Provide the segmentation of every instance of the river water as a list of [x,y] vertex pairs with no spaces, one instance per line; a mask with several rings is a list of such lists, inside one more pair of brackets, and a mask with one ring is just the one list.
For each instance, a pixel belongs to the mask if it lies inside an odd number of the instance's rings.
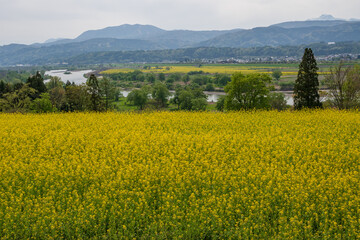
[[[208,102],[217,102],[218,98],[223,95],[225,95],[225,93],[223,92],[210,92],[204,91],[208,98],[207,99]],[[287,102],[287,105],[291,105],[291,107],[294,103],[293,102],[292,92],[287,91],[285,92],[281,92],[284,93],[286,102]],[[124,97],[127,97],[128,95],[131,91],[129,90],[122,90],[121,92]],[[174,91],[170,91],[170,92],[173,96],[174,92]]]
[[73,81],[74,83],[80,85],[78,84],[86,83],[87,78],[84,77],[84,74],[87,74],[93,71],[91,70],[74,71],[70,71],[71,74],[64,74],[68,71],[66,70],[50,70],[52,71],[47,71],[46,70],[45,75],[54,76],[60,77],[63,82],[65,83],[69,80],[72,84]]
[[[68,71],[66,70],[50,70],[52,71],[47,71],[46,70],[45,75],[54,76],[60,77],[63,82],[65,82],[68,80],[75,83],[75,84],[79,84],[86,83],[87,78],[84,77],[84,75],[89,73],[93,71],[92,70],[72,71],[71,70],[71,74],[66,74],[64,73]],[[204,91],[208,98],[207,99],[208,102],[217,102],[218,98],[226,93],[222,92],[210,92]],[[292,92],[288,91],[283,91],[286,100],[288,105],[293,105],[293,101]],[[128,90],[124,90],[120,92],[122,93],[124,97],[128,97],[126,96],[131,92]],[[169,91],[173,94],[174,94],[174,91]]]

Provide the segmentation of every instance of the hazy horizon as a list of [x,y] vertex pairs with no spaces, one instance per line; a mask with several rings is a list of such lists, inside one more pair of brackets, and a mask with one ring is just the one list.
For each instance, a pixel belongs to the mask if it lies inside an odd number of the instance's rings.
[[163,0],[144,0],[126,1],[104,0],[100,2],[92,0],[78,0],[74,1],[66,0],[60,2],[52,0],[33,0],[29,1],[21,0],[6,1],[0,0],[1,5],[0,12],[0,46],[12,43],[30,44],[56,38],[75,38],[85,31],[105,28],[111,26],[118,26],[124,24],[133,24],[152,25],[167,30],[185,29],[190,30],[225,30],[239,28],[249,29],[255,27],[267,26],[285,21],[301,21],[316,18],[324,14],[329,14],[341,19],[360,18],[360,1],[350,0],[344,0],[340,2],[333,0],[302,1],[276,0],[244,0],[240,1],[232,0],[225,0],[221,2],[213,0],[174,0],[170,2]]

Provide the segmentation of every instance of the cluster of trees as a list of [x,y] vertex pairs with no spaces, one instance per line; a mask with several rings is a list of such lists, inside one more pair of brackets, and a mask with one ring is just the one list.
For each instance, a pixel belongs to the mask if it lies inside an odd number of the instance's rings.
[[179,110],[196,111],[202,111],[206,110],[207,105],[207,97],[204,93],[202,89],[196,84],[191,84],[185,87],[179,86],[178,85],[175,91],[174,98],[172,98],[172,102],[177,105],[177,109]]
[[[153,84],[157,81],[159,81],[166,84],[167,88],[171,90],[175,90],[176,84],[183,82],[186,86],[190,83],[195,83],[202,87],[206,91],[214,91],[218,87],[222,88],[229,82],[231,81],[230,76],[226,74],[218,74],[212,75],[205,73],[202,71],[192,71],[185,74],[175,73],[167,74],[161,73],[157,74],[151,73],[144,73],[140,70],[135,70],[131,72],[125,73],[106,74],[106,76],[116,81],[119,87],[134,87],[139,88],[146,83],[147,84]],[[148,69],[148,66],[143,67]]]
[[[267,74],[254,73],[245,75],[241,73],[235,73],[231,77],[225,74],[216,74],[212,76],[195,71],[187,74],[145,74],[140,71],[127,73],[111,74],[113,80],[107,77],[98,80],[95,75],[91,75],[85,84],[77,85],[69,82],[63,83],[59,77],[53,77],[45,84],[42,76],[39,72],[27,78],[24,84],[21,80],[8,83],[0,80],[0,112],[30,112],[79,111],[106,111],[113,108],[113,102],[118,101],[121,94],[115,85],[116,81],[124,80],[145,82],[139,88],[130,92],[127,98],[127,103],[137,106],[141,111],[145,108],[156,109],[166,108],[170,103],[176,105],[178,110],[186,110],[191,111],[206,110],[207,105],[207,98],[203,90],[214,90],[214,85],[223,86],[226,94],[217,101],[216,108],[220,111],[246,110],[255,109],[275,109],[282,110],[287,108],[285,97],[283,93],[274,92],[272,77],[276,82],[281,76],[281,71],[274,70],[271,77]],[[348,66],[341,63],[339,65],[331,68],[324,81],[328,88],[325,105],[342,109],[356,108],[360,106],[360,65]],[[301,62],[299,66],[298,75],[294,85],[294,109],[313,108],[323,108],[323,103],[320,99],[319,89],[318,68],[313,52],[310,48],[306,48]],[[169,92],[169,84],[180,83],[184,84],[176,84],[174,96]],[[22,79],[25,75],[19,75]]]
[[0,111],[5,112],[41,112],[68,111],[105,111],[112,108],[112,102],[118,100],[120,93],[114,86],[111,80],[107,78],[104,78],[99,81],[95,75],[91,75],[86,84],[78,85],[69,82],[63,83],[59,77],[53,77],[45,84],[42,75],[38,72],[34,75],[29,77],[25,83],[20,82],[15,84],[5,83],[4,81],[0,81]]
[[[327,75],[325,79],[325,83],[329,90],[325,95],[328,99],[325,103],[332,107],[340,109],[360,108],[360,65],[350,66],[346,66],[341,62],[340,64],[330,69],[330,74]],[[295,82],[294,91],[294,109],[311,108],[319,108],[323,107],[323,103],[320,100],[318,75],[317,73],[318,67],[313,53],[310,48],[306,48],[302,60],[299,67],[298,76]]]
[[[25,82],[28,78],[30,76],[30,72],[29,71],[21,70],[23,71],[7,70],[0,70],[0,81],[2,81],[6,83],[16,83]],[[36,73],[35,71],[34,73]]]
[[136,106],[138,106],[139,110],[143,110],[144,108],[157,109],[162,109],[167,107],[171,103],[177,105],[177,110],[206,110],[207,104],[207,97],[204,93],[202,88],[196,84],[190,84],[185,86],[177,85],[176,87],[175,94],[172,96],[165,84],[159,81],[156,81],[152,88],[148,85],[144,85],[142,88],[131,91],[127,97],[127,102]]
[[234,73],[231,78],[231,82],[228,83],[225,88],[226,95],[219,99],[217,103],[216,107],[219,111],[226,110],[231,110],[229,111],[238,110],[263,109],[274,109],[283,110],[287,108],[285,97],[284,93],[272,92],[270,91],[274,89],[271,83],[271,79],[269,75],[265,74],[254,73],[246,75],[239,73]]
[[327,95],[328,100],[325,102],[330,104],[330,106],[335,107],[339,109],[345,109],[356,108],[360,107],[360,65],[350,66],[346,66],[341,62],[340,64],[330,69],[330,74],[325,78],[325,82],[329,89]]
[[136,89],[130,92],[127,97],[127,102],[134,105],[139,107],[140,110],[142,110],[147,106],[151,108],[159,109],[164,108],[167,106],[169,97],[171,95],[168,89],[165,84],[159,81],[157,81],[151,88],[149,85],[145,85],[140,89]]
[[[253,73],[252,74],[244,75],[240,73],[232,74],[231,82],[227,84],[225,88],[226,96],[220,99],[217,104],[217,110],[238,110],[261,109],[259,108],[267,109],[271,108],[281,110],[286,108],[286,102],[282,93],[271,92],[272,88],[270,75]],[[330,72],[325,81],[329,89],[328,95],[328,101],[330,105],[339,109],[347,109],[356,107],[360,107],[360,66],[351,66],[345,67],[341,62],[338,66],[331,68]],[[306,48],[301,62],[299,66],[298,75],[294,85],[294,109],[299,110],[305,108],[322,108],[323,104],[320,100],[317,62],[311,48]],[[275,80],[281,77],[281,72],[275,70],[272,75]]]

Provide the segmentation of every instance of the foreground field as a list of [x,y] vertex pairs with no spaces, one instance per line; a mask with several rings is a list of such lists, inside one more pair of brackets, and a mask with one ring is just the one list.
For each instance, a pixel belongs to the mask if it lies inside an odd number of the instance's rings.
[[360,138],[360,112],[325,111],[281,112],[200,113],[171,112],[138,114],[134,113],[91,113],[36,115],[0,115],[0,239],[35,238],[47,239],[54,238],[111,238],[164,239],[168,238],[203,239],[217,238],[306,239],[353,239],[360,238]]

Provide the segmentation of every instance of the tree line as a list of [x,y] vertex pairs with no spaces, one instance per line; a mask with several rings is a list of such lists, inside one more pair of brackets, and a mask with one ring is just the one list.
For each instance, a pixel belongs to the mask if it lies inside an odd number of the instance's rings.
[[66,83],[62,82],[60,78],[56,77],[52,77],[46,84],[40,72],[38,72],[36,74],[29,77],[28,78],[25,83],[21,82],[13,83],[5,83],[4,81],[0,81],[0,111],[5,112],[33,112],[37,113],[61,111],[67,112],[78,111],[106,111],[112,108],[111,103],[119,98],[120,94],[119,90],[114,85],[110,79],[106,78],[98,80],[96,76],[92,74],[87,81],[86,84],[76,85],[68,81]]
[[132,104],[139,107],[139,110],[142,110],[146,107],[152,109],[161,109],[166,108],[169,104],[173,104],[177,106],[177,110],[184,110],[193,111],[206,110],[208,104],[207,101],[207,95],[204,93],[202,88],[197,84],[190,84],[185,86],[177,85],[174,95],[170,98],[171,94],[164,83],[157,80],[152,88],[146,85],[139,89],[136,89],[130,92],[127,98],[127,101]]
[[[231,77],[224,75],[215,75],[212,79],[207,76],[197,76],[198,73],[189,73],[184,75],[172,74],[166,78],[164,74],[155,75],[151,74],[144,75],[140,70],[129,73],[123,73],[112,75],[113,80],[106,76],[100,79],[93,74],[88,78],[86,84],[77,85],[69,82],[63,83],[59,77],[53,77],[46,83],[39,72],[27,78],[26,82],[6,83],[0,80],[0,112],[35,112],[39,113],[61,111],[67,112],[78,111],[107,111],[114,108],[113,102],[118,101],[121,96],[119,89],[115,84],[114,80],[125,79],[132,81],[147,81],[153,85],[144,84],[129,93],[126,100],[126,104],[137,106],[139,110],[150,109],[166,109],[171,103],[178,110],[197,111],[206,109],[208,105],[206,96],[203,91],[210,83],[224,86],[225,95],[219,98],[215,108],[220,111],[226,111],[260,109],[272,109],[283,110],[288,108],[284,94],[275,92],[271,77],[267,74],[253,73],[249,74],[235,73]],[[306,48],[299,67],[297,78],[294,85],[294,109],[332,107],[340,109],[360,108],[360,65],[346,66],[342,63],[330,69],[330,73],[324,78],[329,90],[322,96],[325,101],[321,101],[319,90],[318,67],[311,48]],[[175,93],[171,95],[168,84],[173,82],[183,81],[184,85],[176,84]],[[274,71],[272,76],[275,80],[281,77],[281,73]]]
[[[325,82],[328,87],[329,91],[322,96],[326,99],[323,103],[320,99],[318,72],[317,63],[311,48],[306,48],[303,55],[299,68],[297,78],[294,85],[294,91],[293,95],[294,101],[294,109],[299,110],[305,108],[314,108],[330,107],[341,109],[360,108],[360,66],[358,65],[345,67],[342,62],[337,66],[330,68],[330,72],[325,78]],[[284,109],[285,104],[283,96],[279,93],[271,92],[272,88],[270,83],[271,79],[268,75],[255,73],[246,75],[240,73],[232,74],[231,82],[225,88],[226,96],[218,102],[217,108],[220,110],[261,109]],[[278,79],[279,73],[273,72],[273,77]]]
[[[140,88],[144,84],[153,84],[157,81],[164,83],[169,90],[175,90],[176,86],[175,83],[181,82],[187,85],[190,83],[194,83],[200,86],[206,91],[214,91],[218,88],[223,88],[227,83],[231,81],[229,74],[221,74],[217,73],[212,75],[201,70],[197,71],[191,71],[185,74],[175,73],[165,74],[161,72],[157,74],[151,73],[145,73],[140,70],[135,70],[130,72],[122,72],[118,73],[104,74],[104,76],[108,77],[117,82],[117,87],[128,88]],[[146,65],[142,68],[147,69],[151,67]]]

